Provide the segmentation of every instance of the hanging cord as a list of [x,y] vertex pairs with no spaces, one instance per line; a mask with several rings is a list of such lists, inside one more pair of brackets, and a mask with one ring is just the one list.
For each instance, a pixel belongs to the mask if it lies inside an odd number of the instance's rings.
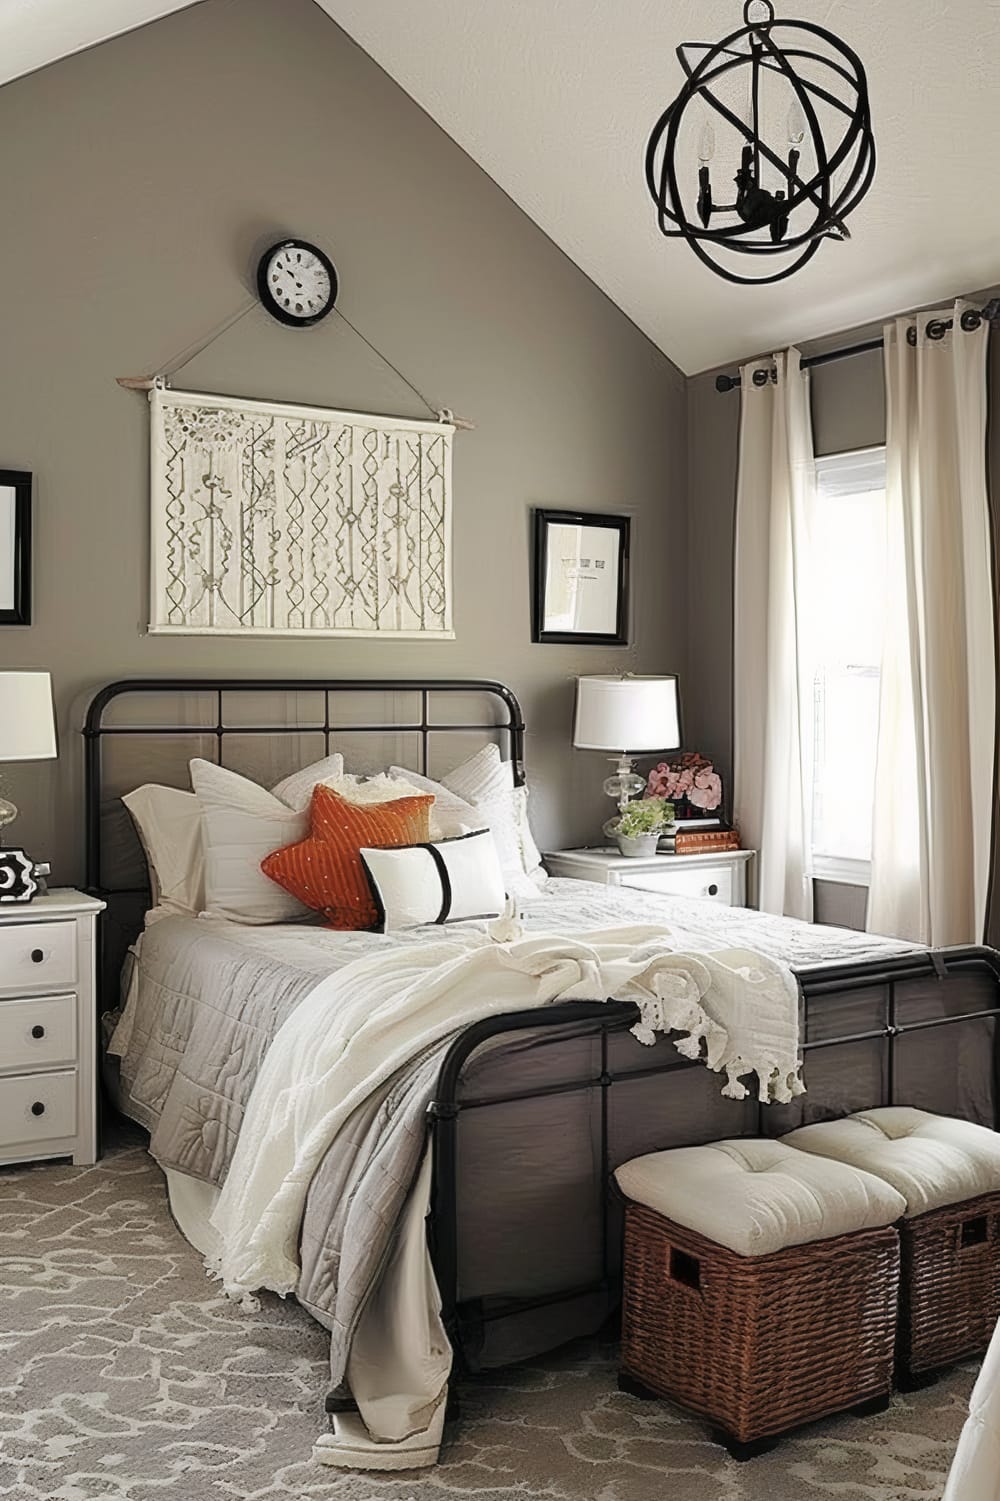
[[440,409],[435,408],[418,388],[379,350],[367,338],[346,316],[335,304],[332,311],[373,353],[407,385],[436,419],[440,414]]
[[[230,316],[205,336],[191,343],[170,359],[151,375],[136,377],[118,377],[116,383],[127,389],[148,391],[155,386],[168,384],[171,377],[219,339],[258,306],[258,299],[253,295]],[[453,425],[457,429],[474,430],[475,423],[456,416],[447,408],[435,408],[426,397],[391,360],[368,339],[361,331],[335,304],[332,311],[417,397],[437,421]]]

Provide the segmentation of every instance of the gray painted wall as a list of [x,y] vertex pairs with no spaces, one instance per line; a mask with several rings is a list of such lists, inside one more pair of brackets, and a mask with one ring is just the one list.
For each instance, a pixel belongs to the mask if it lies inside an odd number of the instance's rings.
[[[91,691],[113,677],[142,674],[499,676],[522,696],[529,727],[528,754],[539,837],[546,845],[591,839],[610,808],[600,792],[601,759],[569,748],[573,675],[591,670],[686,671],[685,385],[680,375],[426,115],[309,0],[213,0],[0,89],[0,139],[13,144],[0,165],[6,232],[0,239],[4,324],[0,353],[0,465],[35,472],[35,624],[0,632],[0,666],[51,668],[57,689],[61,760],[11,769],[10,786],[25,810],[16,832],[34,853],[52,858],[59,881],[80,878],[81,714]],[[455,439],[455,642],[447,644],[146,638],[147,420],[144,397],[119,390],[114,377],[151,370],[225,320],[246,298],[258,251],[281,232],[298,232],[329,248],[340,270],[343,312],[433,400],[475,420],[478,430]],[[628,511],[634,518],[632,646],[617,650],[560,648],[529,643],[529,518],[532,505]],[[176,383],[200,390],[426,416],[414,394],[336,317],[312,331],[285,331],[258,309],[187,367]]]

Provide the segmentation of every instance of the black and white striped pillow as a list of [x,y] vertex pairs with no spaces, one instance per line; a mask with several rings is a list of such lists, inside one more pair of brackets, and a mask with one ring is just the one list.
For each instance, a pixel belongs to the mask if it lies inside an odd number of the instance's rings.
[[429,924],[441,924],[502,915],[506,900],[505,884],[493,837],[488,829],[445,840],[396,848],[361,848],[360,855],[381,920],[381,931],[388,932]]

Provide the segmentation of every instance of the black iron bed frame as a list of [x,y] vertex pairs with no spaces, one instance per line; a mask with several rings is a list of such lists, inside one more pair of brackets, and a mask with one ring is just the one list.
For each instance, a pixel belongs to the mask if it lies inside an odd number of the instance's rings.
[[[109,903],[108,917],[113,921],[116,899],[143,895],[137,888],[114,889],[104,884],[101,817],[104,804],[102,745],[109,736],[214,736],[220,764],[226,736],[322,734],[328,752],[332,734],[418,735],[422,771],[427,771],[430,736],[474,732],[505,735],[517,785],[524,785],[524,721],[516,695],[503,684],[491,680],[349,679],[205,679],[161,678],[119,681],[100,690],[89,707],[83,732],[86,746],[85,807],[87,887]],[[463,1304],[460,1289],[460,1205],[458,1201],[458,1148],[461,1118],[472,1111],[550,1095],[600,1090],[601,1181],[608,1185],[612,1166],[609,1148],[609,1096],[629,1082],[700,1066],[670,1050],[647,1068],[616,1072],[609,1058],[609,1038],[632,1027],[639,1014],[633,1004],[596,1001],[555,1004],[545,1009],[514,1012],[475,1023],[456,1036],[444,1059],[428,1115],[433,1154],[433,1192],[429,1236],[445,1324],[461,1369],[469,1334],[489,1321],[597,1294],[613,1302],[618,1291],[610,1192],[602,1195],[603,1265],[600,1280],[530,1298],[504,1298],[497,1309],[484,1309],[481,1299]],[[879,1042],[883,1049],[881,1105],[896,1103],[897,1047],[910,1034],[972,1022],[992,1021],[993,1128],[1000,1129],[1000,952],[971,946],[913,953],[878,961],[830,965],[798,971],[803,1015],[803,1058],[821,1049]],[[543,1088],[484,1097],[466,1097],[460,1088],[466,1065],[480,1049],[500,1038],[531,1030],[554,1042],[571,1027],[575,1038],[595,1038],[601,1067]],[[969,1011],[905,1021],[897,1012],[897,988],[907,982],[948,979],[973,972],[990,980],[992,1004]],[[108,705],[126,695],[215,695],[216,721],[213,725],[106,724]],[[243,693],[270,694],[322,693],[325,713],[321,724],[226,724],[226,695]],[[811,1003],[821,997],[871,989],[884,986],[886,998],[881,1026],[810,1038]],[[331,695],[362,693],[417,694],[421,713],[416,722],[336,723],[331,719]],[[457,694],[491,697],[504,707],[504,719],[455,724],[435,722],[429,715],[432,696]],[[764,1106],[753,1110],[753,1132],[765,1134]],[[331,1410],[344,1404],[331,1396]]]

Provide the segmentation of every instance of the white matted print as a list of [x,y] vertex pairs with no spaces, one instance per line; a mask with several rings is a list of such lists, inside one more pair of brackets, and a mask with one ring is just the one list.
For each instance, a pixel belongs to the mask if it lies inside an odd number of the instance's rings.
[[451,425],[178,392],[156,387],[151,392],[151,633],[387,637],[453,639],[451,568]]
[[31,474],[25,472],[0,470],[0,624],[26,625],[30,622],[31,541]]
[[629,538],[629,517],[539,510],[535,514],[535,571],[533,641],[622,644],[627,641],[627,589]]

